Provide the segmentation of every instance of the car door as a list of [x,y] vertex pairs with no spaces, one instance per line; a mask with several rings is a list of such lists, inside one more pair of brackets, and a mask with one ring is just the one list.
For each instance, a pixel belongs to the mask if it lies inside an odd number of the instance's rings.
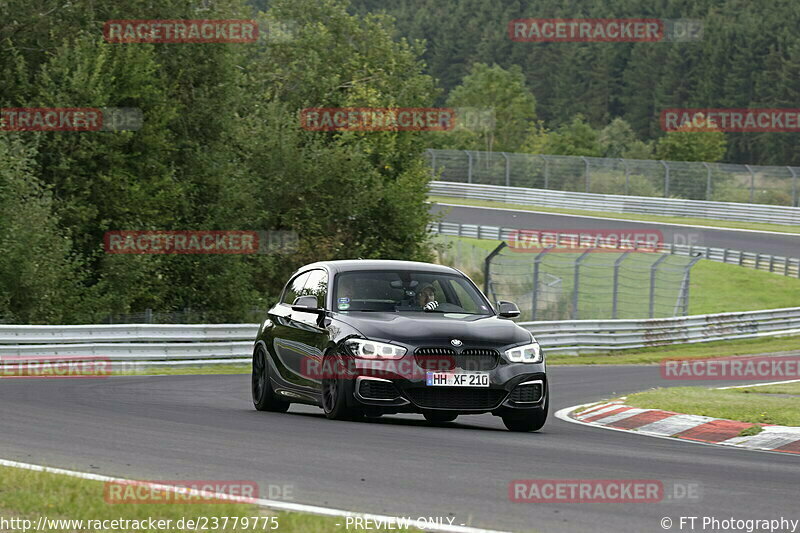
[[292,305],[299,296],[315,295],[320,306],[325,307],[329,274],[323,269],[315,269],[298,274],[288,283],[282,295],[280,304],[273,308],[274,324],[273,348],[278,360],[276,361],[279,372],[284,381],[300,389],[317,390],[320,385],[317,372],[327,337],[325,328],[318,325],[319,314],[291,310]]
[[[296,384],[311,388],[318,392],[321,391],[321,382],[320,378],[322,359],[329,340],[328,330],[319,314],[300,311],[292,311],[292,324],[295,329],[293,340],[296,344],[294,353],[298,359],[297,363],[300,369],[300,376]],[[303,288],[301,296],[313,295],[317,297],[318,307],[328,310],[327,299],[329,280],[329,273],[322,269],[315,269],[310,271]]]
[[292,384],[299,383],[296,374],[300,371],[298,357],[294,355],[296,343],[296,328],[292,322],[292,314],[291,305],[297,297],[301,295],[306,281],[310,274],[309,270],[298,274],[289,280],[282,293],[279,303],[269,310],[269,316],[273,324],[270,351],[274,356],[273,360],[281,381]]

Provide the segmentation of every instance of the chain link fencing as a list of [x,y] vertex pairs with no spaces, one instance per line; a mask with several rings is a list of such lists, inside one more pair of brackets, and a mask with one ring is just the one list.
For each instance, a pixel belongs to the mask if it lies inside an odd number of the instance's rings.
[[520,307],[522,321],[552,320],[662,318],[688,315],[691,268],[701,258],[631,250],[616,252],[592,248],[583,251],[567,252],[552,247],[536,250],[517,250],[504,242],[485,259],[485,285],[487,294],[492,301],[511,300]]
[[640,160],[460,150],[439,150],[429,149],[426,153],[433,179],[443,181],[617,195],[655,197],[792,206],[800,206],[798,175],[800,167],[743,165],[719,163]]

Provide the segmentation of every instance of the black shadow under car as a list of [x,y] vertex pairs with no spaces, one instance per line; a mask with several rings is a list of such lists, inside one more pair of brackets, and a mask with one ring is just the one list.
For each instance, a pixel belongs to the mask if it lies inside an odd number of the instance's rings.
[[533,431],[542,427],[547,417],[549,392],[543,352],[531,333],[510,320],[520,314],[518,308],[511,302],[498,302],[498,312],[469,278],[452,267],[415,262],[371,260],[317,262],[300,268],[289,281],[259,330],[253,353],[252,391],[255,408],[267,411],[286,411],[292,402],[321,406],[329,419],[345,419],[405,412],[421,413],[431,422],[448,422],[463,414],[491,413],[501,417],[508,430]]

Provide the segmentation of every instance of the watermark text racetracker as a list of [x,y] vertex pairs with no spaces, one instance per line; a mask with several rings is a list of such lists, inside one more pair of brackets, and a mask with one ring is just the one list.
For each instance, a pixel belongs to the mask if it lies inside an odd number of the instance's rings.
[[151,481],[122,480],[106,482],[104,486],[104,501],[109,504],[190,504],[229,503],[231,499],[219,495],[232,496],[236,501],[253,502],[258,498],[265,497],[275,500],[292,500],[294,489],[292,485],[269,484],[264,492],[256,481],[240,480],[185,480]]
[[718,380],[747,379],[759,381],[764,380],[785,380],[800,379],[800,356],[754,356],[752,357],[729,357],[694,360],[678,359],[665,359],[660,362],[661,377],[666,380]]
[[508,25],[508,33],[510,40],[518,42],[679,42],[700,41],[703,36],[703,22],[698,20],[679,19],[677,20],[650,18],[528,18],[511,20]]

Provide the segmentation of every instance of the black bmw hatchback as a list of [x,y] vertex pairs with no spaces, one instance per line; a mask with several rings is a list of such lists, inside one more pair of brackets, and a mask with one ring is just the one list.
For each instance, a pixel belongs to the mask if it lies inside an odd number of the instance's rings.
[[542,428],[547,417],[549,392],[543,352],[531,333],[509,320],[520,314],[513,302],[499,302],[497,311],[469,278],[455,268],[418,262],[370,260],[317,262],[300,268],[286,284],[279,302],[270,309],[255,341],[252,369],[252,392],[255,409],[284,412],[295,402],[320,406],[330,419],[351,419],[403,412],[421,413],[431,422],[449,422],[464,414],[490,413],[501,417],[508,430],[533,431]]

